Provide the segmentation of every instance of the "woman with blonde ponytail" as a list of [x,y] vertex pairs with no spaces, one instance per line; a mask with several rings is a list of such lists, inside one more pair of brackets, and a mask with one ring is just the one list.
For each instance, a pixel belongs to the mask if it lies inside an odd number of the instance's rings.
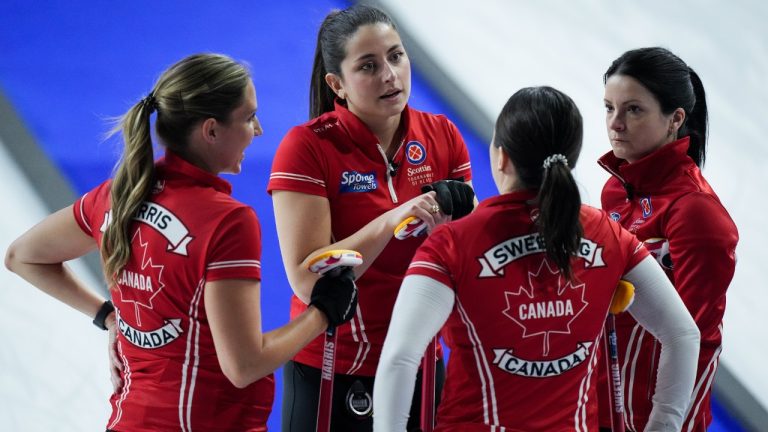
[[[246,147],[263,132],[256,116],[256,93],[247,68],[230,58],[219,54],[196,54],[183,59],[164,72],[148,95],[129,109],[112,133],[122,132],[125,147],[113,179],[107,180],[66,208],[56,212],[18,238],[7,250],[5,265],[36,287],[92,318],[98,328],[109,330],[113,378],[112,412],[106,430],[119,431],[201,430],[208,431],[265,431],[274,395],[273,371],[329,326],[345,322],[356,306],[356,288],[350,271],[335,277],[323,276],[314,286],[311,306],[285,326],[263,334],[260,309],[261,247],[259,223],[254,210],[230,197],[231,185],[217,175],[221,173],[239,174]],[[100,298],[71,273],[64,262],[99,248],[112,301]],[[166,153],[156,161],[150,128],[153,115],[156,134]]]

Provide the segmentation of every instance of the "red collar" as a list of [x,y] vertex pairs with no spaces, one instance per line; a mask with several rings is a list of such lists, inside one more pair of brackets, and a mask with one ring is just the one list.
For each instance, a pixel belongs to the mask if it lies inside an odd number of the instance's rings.
[[[372,148],[378,154],[376,147],[379,143],[377,138],[371,131],[368,126],[346,107],[340,100],[336,99],[334,112],[347,132],[351,140],[364,149]],[[405,132],[403,138],[405,141],[410,133],[410,108],[407,104],[401,114],[401,126]]]
[[539,191],[532,189],[526,189],[524,190],[520,190],[487,198],[480,202],[477,209],[496,206],[516,206],[516,205],[528,207],[537,207],[536,199]]
[[625,160],[617,158],[612,151],[605,154],[598,160],[598,164],[619,180],[624,185],[630,185],[634,191],[651,192],[666,184],[669,177],[689,169],[691,165],[695,165],[694,161],[687,155],[690,140],[688,136],[667,144],[650,154],[631,164]]
[[188,181],[189,183],[202,186],[211,187],[220,192],[230,195],[232,190],[231,184],[225,180],[198,167],[188,162],[178,155],[166,149],[165,156],[157,161],[156,165],[158,178],[169,180],[177,180]]

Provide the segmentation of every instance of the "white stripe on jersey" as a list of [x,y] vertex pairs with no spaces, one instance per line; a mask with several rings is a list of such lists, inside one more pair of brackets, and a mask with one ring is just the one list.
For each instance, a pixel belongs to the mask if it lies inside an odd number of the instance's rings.
[[[637,323],[632,331],[624,358],[624,363],[622,367],[622,384],[626,387],[624,391],[625,399],[625,423],[630,426],[633,431],[637,429],[634,423],[633,394],[636,364],[641,350],[643,336],[647,332]],[[627,368],[631,361],[632,365],[630,371],[629,379],[627,381]],[[636,334],[639,329],[640,332],[635,339]],[[633,349],[633,342],[636,344]]]
[[301,181],[312,183],[316,184],[320,186],[325,187],[325,183],[323,180],[314,178],[304,175],[292,173],[282,172],[275,172],[270,175],[270,180],[275,179],[283,179]]
[[453,174],[470,168],[472,163],[468,162],[457,167],[451,171],[451,174]]
[[201,326],[198,319],[199,318],[200,300],[204,291],[203,288],[204,284],[200,284],[198,288],[197,298],[194,300],[195,304],[194,316],[193,319],[196,324],[195,329],[194,352],[194,364],[192,370],[190,382],[190,389],[188,393],[187,407],[186,408],[187,422],[190,431],[192,430],[191,423],[192,401],[195,388],[200,356],[199,355],[199,338]]
[[579,393],[577,401],[577,407],[574,416],[574,426],[576,432],[584,431],[586,432],[588,428],[586,421],[586,412],[588,404],[589,394],[589,390],[591,386],[591,378],[597,363],[597,357],[596,353],[598,349],[599,340],[602,338],[602,332],[593,343],[593,349],[588,364],[587,374],[583,377],[579,386]]
[[[365,330],[365,325],[363,320],[361,308],[358,305],[356,309],[356,316],[350,321],[351,325],[353,340],[358,343],[358,351],[352,365],[346,373],[348,375],[352,375],[361,368],[364,363],[371,348],[371,344],[368,339]],[[359,322],[360,337],[357,336],[357,332],[358,326],[355,325],[356,321]]]
[[130,392],[131,381],[131,369],[128,360],[123,353],[120,341],[118,339],[117,346],[118,354],[122,360],[123,366],[123,387],[121,391],[120,397],[116,403],[116,408],[117,412],[114,421],[106,429],[114,429],[121,419],[123,411],[122,408],[122,404],[125,400]]
[[[188,315],[189,325],[185,355],[185,360],[182,371],[182,384],[180,389],[179,402],[179,419],[182,432],[191,432],[191,401],[197,374],[197,368],[199,361],[199,349],[198,345],[199,335],[199,324],[197,321],[199,303],[202,296],[205,279],[201,279],[196,289],[190,304]],[[192,336],[195,332],[194,349],[194,357],[192,369],[189,374],[190,378],[189,394],[187,394],[188,371],[190,367],[190,359],[193,346]],[[185,411],[185,402],[188,404]]]
[[[691,400],[689,403],[689,407],[684,418],[690,417],[687,430],[689,432],[693,429],[699,409],[704,399],[709,392],[712,382],[714,378],[719,360],[719,355],[723,346],[719,346],[716,350],[693,390]],[[706,385],[702,387],[702,386],[706,379]]]
[[232,260],[230,261],[225,261],[209,263],[206,269],[209,270],[225,268],[240,267],[252,267],[261,268],[261,263],[257,260]]
[[84,210],[84,201],[89,192],[85,194],[84,194],[80,201],[79,209],[81,220],[82,218],[83,223],[88,229],[89,233],[92,234],[92,229],[85,215]]
[[430,262],[424,261],[412,261],[408,268],[417,268],[419,267],[437,271],[447,275],[449,274],[447,270],[441,266]]
[[[487,360],[483,352],[484,350],[482,344],[474,326],[463,307],[460,300],[457,297],[456,304],[460,317],[466,328],[469,338],[472,343],[475,360],[478,373],[481,380],[481,388],[483,399],[484,422],[488,425],[494,427],[499,425],[497,404],[493,379]],[[488,400],[490,395],[491,408],[489,414]]]

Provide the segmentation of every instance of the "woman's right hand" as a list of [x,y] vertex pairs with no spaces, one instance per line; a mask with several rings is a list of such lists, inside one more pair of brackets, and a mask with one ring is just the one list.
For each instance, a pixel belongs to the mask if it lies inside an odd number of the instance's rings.
[[[431,191],[420,195],[404,203],[398,207],[389,211],[388,223],[394,228],[407,218],[413,216],[422,220],[427,224],[427,228],[430,232],[438,225],[452,220],[451,216],[444,214],[437,201],[435,192]],[[441,209],[434,213],[435,209]]]

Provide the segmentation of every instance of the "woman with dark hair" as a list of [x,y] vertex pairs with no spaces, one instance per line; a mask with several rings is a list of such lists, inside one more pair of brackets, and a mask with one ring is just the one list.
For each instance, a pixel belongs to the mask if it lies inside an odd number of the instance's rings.
[[[654,47],[628,51],[614,61],[604,75],[605,88],[606,124],[612,150],[599,159],[599,164],[612,175],[602,191],[602,207],[616,221],[638,237],[662,267],[693,317],[701,333],[701,343],[695,387],[683,431],[704,431],[711,421],[710,395],[721,349],[722,323],[727,289],[735,271],[735,250],[738,240],[737,227],[700,171],[706,156],[707,110],[704,88],[698,75],[678,57],[664,48]],[[617,317],[617,330],[625,398],[625,423],[632,430],[643,430],[655,403],[656,375],[659,353],[658,342],[631,317],[624,314]],[[601,425],[609,427],[608,413],[610,401],[605,394],[601,406]],[[607,389],[607,378],[602,372],[600,390]]]
[[597,354],[604,323],[619,279],[626,279],[635,285],[636,295],[629,311],[664,343],[659,372],[658,405],[652,413],[654,424],[680,427],[693,385],[693,367],[699,340],[695,324],[662,271],[634,237],[599,210],[583,205],[572,173],[582,146],[582,118],[572,99],[551,87],[522,88],[508,100],[497,120],[490,151],[491,167],[500,195],[483,201],[469,217],[438,227],[421,246],[412,261],[397,300],[376,375],[374,401],[375,431],[402,431],[408,416],[408,406],[419,359],[431,338],[440,330],[451,351],[442,401],[438,411],[436,431],[584,431],[597,429],[596,382]]
[[[411,215],[425,222],[429,229],[452,218],[457,219],[471,211],[474,205],[468,152],[459,131],[446,117],[422,112],[408,106],[411,86],[410,62],[393,20],[380,10],[363,4],[328,14],[319,30],[310,90],[310,122],[292,128],[281,142],[274,160],[268,190],[272,194],[278,235],[287,275],[294,293],[291,306],[292,317],[305,309],[315,277],[303,270],[309,257],[329,249],[351,249],[360,251],[367,261],[355,269],[360,292],[359,307],[350,325],[338,327],[331,429],[341,431],[370,431],[372,426],[370,400],[376,367],[398,289],[411,258],[424,237],[393,240],[393,229]],[[300,352],[284,369],[283,431],[314,431],[324,343],[320,337]],[[419,397],[414,405],[414,428],[418,427]],[[438,363],[437,389],[439,394],[442,361]]]
[[[219,177],[218,173],[239,173],[247,146],[263,132],[256,116],[256,93],[247,67],[219,54],[196,54],[181,60],[164,72],[148,95],[129,109],[113,132],[122,132],[125,147],[115,176],[29,230],[9,247],[4,264],[36,287],[92,318],[96,326],[109,332],[113,374],[116,389],[110,400],[113,409],[106,428],[116,431],[265,431],[274,395],[273,371],[330,325],[341,324],[352,317],[342,311],[355,308],[355,287],[352,273],[318,279],[312,292],[310,308],[287,325],[263,334],[260,302],[261,256],[260,226],[254,210],[230,197],[231,185]],[[99,248],[112,301],[106,301],[83,285],[63,263]],[[157,135],[166,149],[164,158],[155,161],[149,122],[154,112]]]

